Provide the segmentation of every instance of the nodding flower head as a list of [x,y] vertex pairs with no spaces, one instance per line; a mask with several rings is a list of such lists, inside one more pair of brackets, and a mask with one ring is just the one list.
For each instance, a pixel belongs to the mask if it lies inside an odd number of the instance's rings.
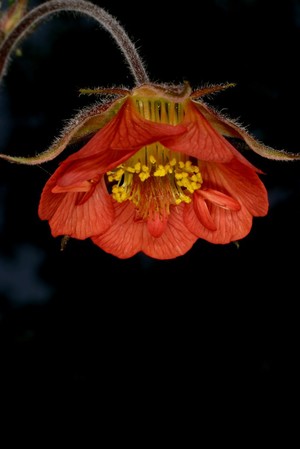
[[187,82],[181,86],[170,86],[146,84],[124,92],[117,91],[118,97],[112,102],[87,111],[79,117],[82,125],[78,125],[78,117],[56,145],[65,145],[85,137],[86,142],[81,149],[67,158],[49,179],[43,191],[39,207],[39,218],[49,221],[53,236],[65,235],[79,239],[89,238],[104,250],[121,258],[128,258],[141,251],[157,259],[169,259],[186,253],[199,238],[215,243],[223,244],[238,240],[246,236],[251,229],[253,217],[266,215],[268,208],[268,197],[267,192],[259,176],[261,172],[243,157],[229,141],[229,137],[239,138],[255,151],[268,152],[268,148],[260,144],[240,126],[214,111],[199,99],[204,95],[228,86],[214,86],[194,91]]

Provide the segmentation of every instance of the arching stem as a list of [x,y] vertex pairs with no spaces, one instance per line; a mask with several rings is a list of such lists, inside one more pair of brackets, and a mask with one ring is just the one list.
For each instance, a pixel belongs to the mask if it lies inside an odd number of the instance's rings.
[[62,11],[78,12],[88,16],[94,19],[104,28],[110,33],[123,53],[127,63],[135,80],[136,85],[140,85],[149,82],[148,76],[146,72],[142,61],[133,43],[128,36],[124,29],[117,20],[102,8],[88,1],[82,0],[50,0],[41,5],[37,6],[27,13],[19,23],[0,45],[0,81],[6,72],[10,57],[13,51],[21,40],[31,31],[33,26],[41,22],[46,18],[55,13]]

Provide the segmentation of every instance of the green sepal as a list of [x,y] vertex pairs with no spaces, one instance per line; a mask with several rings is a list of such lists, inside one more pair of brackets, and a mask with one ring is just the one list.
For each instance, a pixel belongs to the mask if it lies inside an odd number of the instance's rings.
[[97,104],[83,110],[72,119],[62,131],[61,134],[47,150],[34,156],[25,157],[19,156],[12,156],[4,154],[0,154],[0,158],[13,163],[28,165],[38,165],[52,160],[62,153],[67,146],[75,143],[85,137],[91,136],[93,135],[107,124],[118,111],[127,97],[123,97],[112,102],[103,104]]

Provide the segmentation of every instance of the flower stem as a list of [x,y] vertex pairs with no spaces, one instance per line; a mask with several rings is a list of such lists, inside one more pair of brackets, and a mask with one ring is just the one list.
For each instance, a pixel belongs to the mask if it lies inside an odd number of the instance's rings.
[[28,12],[2,43],[0,47],[0,81],[6,73],[9,60],[13,51],[21,40],[31,31],[33,26],[37,24],[52,14],[62,11],[69,11],[78,12],[89,16],[99,22],[101,26],[105,28],[112,36],[123,53],[137,85],[143,84],[149,82],[148,76],[146,72],[142,61],[133,43],[129,38],[124,29],[117,20],[102,8],[88,1],[82,0],[50,0],[34,8]]

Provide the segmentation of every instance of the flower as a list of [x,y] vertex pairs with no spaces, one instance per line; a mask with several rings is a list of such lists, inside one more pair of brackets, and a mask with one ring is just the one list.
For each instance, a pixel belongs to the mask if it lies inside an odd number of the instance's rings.
[[170,259],[185,254],[199,238],[215,244],[225,244],[242,239],[249,234],[254,217],[266,216],[268,209],[268,194],[259,176],[263,173],[250,163],[230,142],[230,138],[239,139],[255,152],[267,157],[276,158],[279,152],[260,143],[241,126],[217,112],[198,98],[229,86],[213,86],[193,91],[187,82],[182,86],[165,86],[148,83],[131,89],[99,89],[94,92],[114,94],[118,97],[109,102],[96,105],[79,114],[64,131],[61,137],[49,151],[60,152],[68,145],[85,139],[85,143],[81,149],[64,160],[46,183],[41,196],[38,213],[41,220],[48,220],[53,236],[66,236],[78,239],[91,238],[93,242],[105,251],[121,258],[128,258],[140,252],[157,259]]

